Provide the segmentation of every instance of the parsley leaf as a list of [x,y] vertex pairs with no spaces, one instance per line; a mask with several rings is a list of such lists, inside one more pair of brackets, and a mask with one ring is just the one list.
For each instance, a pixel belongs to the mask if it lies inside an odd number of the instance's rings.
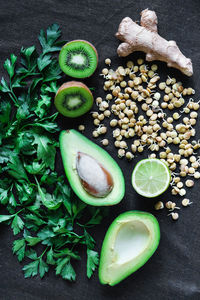
[[47,113],[49,106],[50,108],[51,102],[51,97],[50,97],[47,95],[41,95],[41,99],[39,99],[37,105],[35,109],[34,107],[34,111],[39,118],[40,118],[44,117]]
[[10,59],[6,59],[6,61],[4,63],[4,67],[7,71],[9,75],[10,78],[12,78],[14,74],[15,62],[16,64],[17,57],[13,54],[11,54]]
[[38,273],[39,260],[36,260],[28,264],[23,267],[24,275],[25,278],[32,277],[36,276]]
[[41,71],[50,64],[52,60],[51,59],[51,55],[47,55],[43,56],[40,56],[37,60],[37,64],[40,71]]
[[[26,48],[22,47],[18,58],[13,54],[4,62],[4,68],[8,74],[8,81],[2,77],[0,84],[0,169],[2,176],[0,180],[0,202],[5,208],[7,212],[0,216],[0,222],[8,225],[13,229],[13,234],[20,237],[13,242],[13,252],[17,257],[19,261],[29,258],[31,262],[25,265],[23,269],[25,278],[39,275],[42,279],[48,271],[50,266],[55,267],[56,274],[69,281],[75,281],[76,273],[71,263],[72,260],[80,260],[78,245],[87,245],[87,275],[91,276],[98,262],[98,254],[94,251],[95,241],[86,229],[100,223],[103,216],[102,210],[89,207],[75,196],[68,185],[65,177],[54,171],[55,165],[56,149],[58,145],[57,133],[59,129],[57,122],[58,112],[52,114],[52,100],[58,89],[62,71],[59,66],[56,52],[60,50],[66,41],[60,41],[61,32],[58,24],[53,24],[45,31],[41,30],[38,37],[41,47],[41,51],[37,51],[34,45]],[[37,255],[44,244],[45,248],[41,255]]]
[[54,265],[55,265],[54,254],[53,249],[52,251],[52,247],[47,253],[46,255],[47,257],[47,261],[46,259],[47,264]]
[[8,164],[8,171],[9,175],[10,175],[18,180],[23,179],[27,180],[28,182],[28,178],[25,170],[22,163],[17,155],[10,157],[10,162]]
[[48,272],[49,268],[47,264],[41,259],[43,258],[40,258],[39,263],[39,273],[41,278],[43,278],[46,272]]
[[53,144],[52,140],[48,137],[44,135],[35,132],[33,133],[34,139],[32,145],[37,145],[37,157],[39,161],[40,159],[45,163],[46,167],[50,167],[53,171],[54,168],[56,151],[55,146],[51,144]]
[[90,278],[91,278],[92,275],[99,263],[99,256],[97,252],[89,249],[87,249],[87,277]]
[[5,77],[2,77],[0,87],[0,91],[4,92],[5,93],[10,92],[10,89],[7,83],[4,78]]
[[11,226],[11,227],[13,230],[14,235],[18,234],[23,228],[24,227],[24,223],[22,219],[17,215],[16,215],[13,220]]
[[13,218],[13,215],[0,215],[0,223],[10,220]]
[[41,240],[41,239],[37,237],[27,236],[25,238],[26,242],[27,240],[28,246],[34,246],[40,242]]
[[0,103],[0,122],[4,124],[7,124],[10,120],[11,109],[11,105],[10,102],[3,101],[1,102]]
[[95,241],[89,233],[84,229],[85,242],[87,246],[89,249],[93,249],[95,245]]
[[56,24],[51,25],[53,26],[48,27],[46,36],[44,30],[41,30],[38,38],[42,47],[43,51],[43,55],[50,52],[55,52],[60,50],[60,47],[54,46],[54,44],[59,37],[60,37],[61,33],[61,32],[58,25]]
[[63,279],[66,279],[70,281],[74,281],[76,278],[76,274],[70,262],[70,261],[69,257],[65,257],[67,258],[61,259],[61,258],[57,260],[56,275],[60,275]]
[[20,240],[15,240],[13,243],[13,254],[16,254],[19,261],[22,261],[25,255],[25,248],[26,246],[25,239],[18,239]]

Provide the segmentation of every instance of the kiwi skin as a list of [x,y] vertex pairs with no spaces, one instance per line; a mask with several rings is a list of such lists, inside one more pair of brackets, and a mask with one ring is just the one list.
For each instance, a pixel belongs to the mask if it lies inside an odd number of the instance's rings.
[[85,89],[93,96],[90,90],[86,85],[81,82],[77,81],[68,81],[70,82],[63,83],[58,90],[55,97],[56,97],[58,93],[64,89],[71,87],[83,87]]
[[92,47],[96,54],[97,60],[97,64],[95,69],[93,73],[86,77],[83,78],[87,78],[91,76],[95,71],[98,65],[98,53],[96,49],[93,44],[92,44],[89,42],[85,40],[79,39],[75,40],[73,40],[69,42],[67,42],[64,46],[63,44],[63,48],[67,46],[69,44],[73,42],[84,42],[88,44]]
[[[56,101],[56,97],[59,93],[60,92],[65,89],[71,87],[81,87],[88,91],[92,98],[93,100],[93,95],[89,88],[84,84],[82,82],[76,81],[68,81],[70,82],[63,83],[58,90],[55,96],[55,98],[54,103],[57,108]],[[62,113],[61,110],[60,113]],[[68,117],[70,117],[69,115]],[[73,116],[72,118],[74,118]],[[92,104],[91,105],[92,107]]]

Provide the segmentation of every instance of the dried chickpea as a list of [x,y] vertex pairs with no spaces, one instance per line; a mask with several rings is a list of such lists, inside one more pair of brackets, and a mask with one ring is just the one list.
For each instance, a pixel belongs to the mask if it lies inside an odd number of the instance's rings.
[[159,89],[162,90],[164,90],[166,87],[166,83],[165,82],[161,82],[159,85]]
[[103,146],[107,146],[109,143],[108,139],[103,139],[101,142]]
[[110,58],[106,58],[105,60],[105,64],[109,65],[109,67],[111,63],[111,59]]
[[79,125],[78,128],[79,131],[84,131],[85,130],[85,126],[83,125]]

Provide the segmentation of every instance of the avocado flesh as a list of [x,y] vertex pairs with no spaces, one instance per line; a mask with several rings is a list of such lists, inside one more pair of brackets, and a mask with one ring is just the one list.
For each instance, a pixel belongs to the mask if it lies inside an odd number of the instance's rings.
[[[75,130],[71,129],[72,130],[66,130],[61,132],[60,137],[60,146],[61,154],[66,175],[71,186],[73,190],[80,199],[86,203],[90,205],[99,206],[107,206],[114,205],[120,202],[124,196],[125,190],[125,183],[124,178],[122,172],[120,168],[113,158],[103,149]],[[82,152],[87,154],[91,156],[97,160],[101,164],[105,167],[107,171],[111,174],[113,179],[114,185],[111,191],[107,196],[99,198],[95,197],[91,195],[84,189],[82,185],[76,169],[76,160],[78,152]]]
[[137,211],[130,211],[122,214],[117,217],[110,226],[105,236],[102,247],[99,268],[99,279],[102,284],[106,284],[113,286],[117,284],[143,266],[153,254],[157,248],[160,240],[160,228],[157,219],[149,213]]

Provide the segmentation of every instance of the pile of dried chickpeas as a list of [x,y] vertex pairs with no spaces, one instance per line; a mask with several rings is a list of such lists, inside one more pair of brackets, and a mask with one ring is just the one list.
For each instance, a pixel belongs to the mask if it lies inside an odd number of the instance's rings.
[[[130,161],[138,153],[142,153],[146,147],[152,152],[149,156],[151,158],[159,158],[166,163],[171,171],[172,180],[171,183],[171,194],[183,197],[182,206],[187,207],[192,203],[189,199],[185,198],[187,188],[193,187],[196,179],[200,179],[200,156],[196,153],[200,147],[200,141],[195,140],[196,132],[194,128],[198,117],[199,102],[195,102],[192,97],[196,93],[192,87],[184,88],[181,82],[177,82],[175,78],[167,77],[166,81],[160,82],[160,78],[157,65],[153,63],[150,67],[142,58],[138,59],[136,64],[132,61],[126,62],[126,67],[120,66],[115,70],[110,68],[111,61],[108,57],[105,61],[106,66],[102,71],[101,75],[104,80],[103,88],[107,94],[103,100],[101,96],[96,98],[96,104],[99,110],[92,113],[93,121],[96,128],[93,132],[93,137],[96,138],[106,134],[108,129],[104,124],[104,118],[110,118],[110,126],[109,130],[112,129],[114,145],[117,149],[119,159],[124,157]],[[160,201],[155,204],[155,209],[159,210],[165,207],[169,210],[169,214],[173,220],[177,220],[179,216],[178,211],[180,208],[174,201],[169,201],[164,204]],[[109,139],[103,138],[101,142],[103,146],[109,145]],[[131,140],[130,148],[127,143],[127,139]],[[172,111],[169,117],[166,111]],[[172,152],[172,148],[177,150]]]

